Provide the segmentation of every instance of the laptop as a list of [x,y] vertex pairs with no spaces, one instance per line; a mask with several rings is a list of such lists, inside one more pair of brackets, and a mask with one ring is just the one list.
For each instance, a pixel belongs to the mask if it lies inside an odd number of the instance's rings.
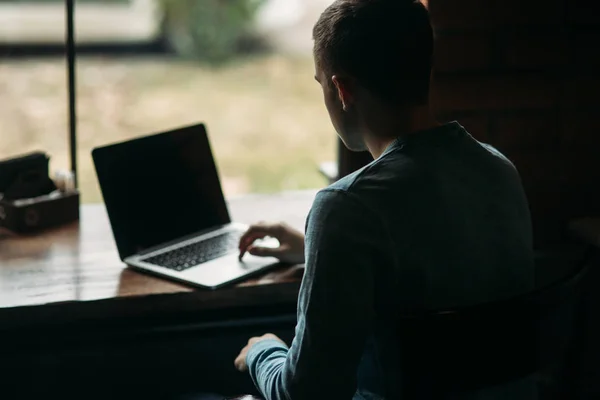
[[[247,229],[246,225],[232,222],[227,207],[204,124],[198,124],[110,145],[94,148],[92,154],[98,180],[115,240],[121,260],[130,267],[138,270],[199,287],[215,289],[247,278],[277,264],[278,259],[256,257],[248,254],[240,262],[238,246],[240,237]],[[278,246],[278,241],[268,238],[261,242],[261,246]]]

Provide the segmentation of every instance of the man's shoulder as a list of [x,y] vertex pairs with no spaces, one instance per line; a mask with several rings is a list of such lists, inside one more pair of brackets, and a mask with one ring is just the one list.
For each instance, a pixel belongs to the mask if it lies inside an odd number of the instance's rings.
[[319,191],[313,204],[313,208],[314,212],[321,211],[321,215],[328,214],[335,209],[335,215],[340,216],[351,212],[372,213],[374,209],[373,205],[378,203],[377,199],[381,197],[387,190],[393,186],[398,186],[398,182],[391,182],[396,179],[389,179],[391,175],[381,171],[382,167],[381,163],[377,160],[346,176],[333,183],[327,187]]
[[390,177],[392,181],[397,177],[403,176],[410,167],[407,162],[407,158],[402,152],[394,152],[383,156],[375,160],[354,172],[340,179],[327,187],[327,189],[357,194],[363,186],[371,186],[372,181],[376,180],[379,185],[385,184]]
[[325,188],[320,190],[317,195],[315,205],[317,204],[322,207],[332,206],[339,207],[349,203],[353,203],[360,202],[361,192],[361,188],[368,165],[346,176],[331,184]]
[[329,214],[335,209],[335,215],[343,215],[346,211],[351,209],[355,211],[357,208],[361,209],[365,206],[361,192],[362,184],[368,165],[344,177],[324,188],[318,191],[312,209],[312,213]]
[[364,174],[370,165],[370,164],[344,177],[333,183],[326,188],[321,191],[325,192],[332,192],[330,191],[349,193],[356,184]]
[[498,149],[491,145],[483,142],[478,142],[478,144],[484,148],[489,154],[498,159],[504,164],[514,169],[515,168],[513,163],[501,152]]

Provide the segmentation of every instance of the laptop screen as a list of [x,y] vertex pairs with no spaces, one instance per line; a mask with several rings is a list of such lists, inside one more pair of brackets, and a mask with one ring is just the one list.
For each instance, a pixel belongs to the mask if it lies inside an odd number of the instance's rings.
[[98,179],[119,252],[122,259],[152,247],[213,227],[229,223],[230,219],[204,125],[196,125],[94,149],[92,153]]

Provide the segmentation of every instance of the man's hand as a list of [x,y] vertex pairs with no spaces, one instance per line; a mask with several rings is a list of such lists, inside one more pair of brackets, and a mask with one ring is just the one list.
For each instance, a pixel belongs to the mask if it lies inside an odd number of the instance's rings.
[[[241,237],[239,245],[240,255],[240,260],[246,252],[256,256],[267,257],[275,257],[283,262],[295,264],[300,264],[304,263],[304,234],[283,223],[259,223],[251,226],[245,234]],[[257,246],[253,245],[254,241],[265,238],[266,237],[273,237],[279,241],[279,247],[273,248]]]
[[246,362],[246,357],[248,352],[253,345],[260,341],[271,339],[277,340],[284,344],[286,344],[279,338],[273,334],[268,333],[260,337],[254,337],[249,340],[247,345],[242,349],[240,353],[236,358],[234,362],[235,367],[241,372],[247,371],[248,369]]

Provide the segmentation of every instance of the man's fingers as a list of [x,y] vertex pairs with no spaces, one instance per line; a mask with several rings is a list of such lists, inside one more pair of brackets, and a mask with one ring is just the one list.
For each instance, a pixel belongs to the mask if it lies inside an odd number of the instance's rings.
[[236,358],[234,361],[235,368],[240,372],[244,372],[248,370],[246,363],[246,357],[250,346],[246,345],[240,352],[240,353]]
[[257,224],[250,226],[246,232],[242,236],[240,240],[240,249],[242,249],[243,245],[247,246],[257,239],[262,238],[266,236],[274,234],[272,227],[268,224],[260,223],[262,224]]
[[282,228],[282,224],[272,224],[260,223],[251,226],[242,236],[239,243],[240,259],[242,258],[245,253],[255,240],[266,238],[264,237],[269,236],[279,239],[281,235]]
[[280,255],[281,255],[282,251],[283,251],[281,247],[273,248],[257,246],[251,246],[246,250],[252,255],[253,255],[261,257],[276,257]]
[[239,257],[240,261],[248,249],[256,240],[261,239],[268,235],[267,233],[254,231],[254,232],[249,231],[244,234],[240,240],[239,245],[239,250],[240,252]]
[[264,233],[254,232],[249,234],[245,235],[240,239],[239,246],[240,251],[247,250],[248,247],[255,241],[259,239],[262,239],[268,235]]
[[245,372],[249,369],[246,363],[246,358],[249,351],[256,343],[265,340],[270,339],[274,339],[279,341],[285,345],[285,343],[279,338],[273,334],[268,334],[258,337],[251,337],[248,341],[246,346],[241,350],[239,354],[234,361],[235,368],[241,372]]
[[243,234],[240,242],[252,236],[261,236],[259,237],[271,236],[277,238],[281,236],[283,230],[283,224],[278,223],[272,224],[264,223],[261,223],[250,226],[248,230]]
[[236,369],[241,372],[245,372],[247,369],[246,362],[245,364],[244,356],[240,355],[235,359],[234,364]]

